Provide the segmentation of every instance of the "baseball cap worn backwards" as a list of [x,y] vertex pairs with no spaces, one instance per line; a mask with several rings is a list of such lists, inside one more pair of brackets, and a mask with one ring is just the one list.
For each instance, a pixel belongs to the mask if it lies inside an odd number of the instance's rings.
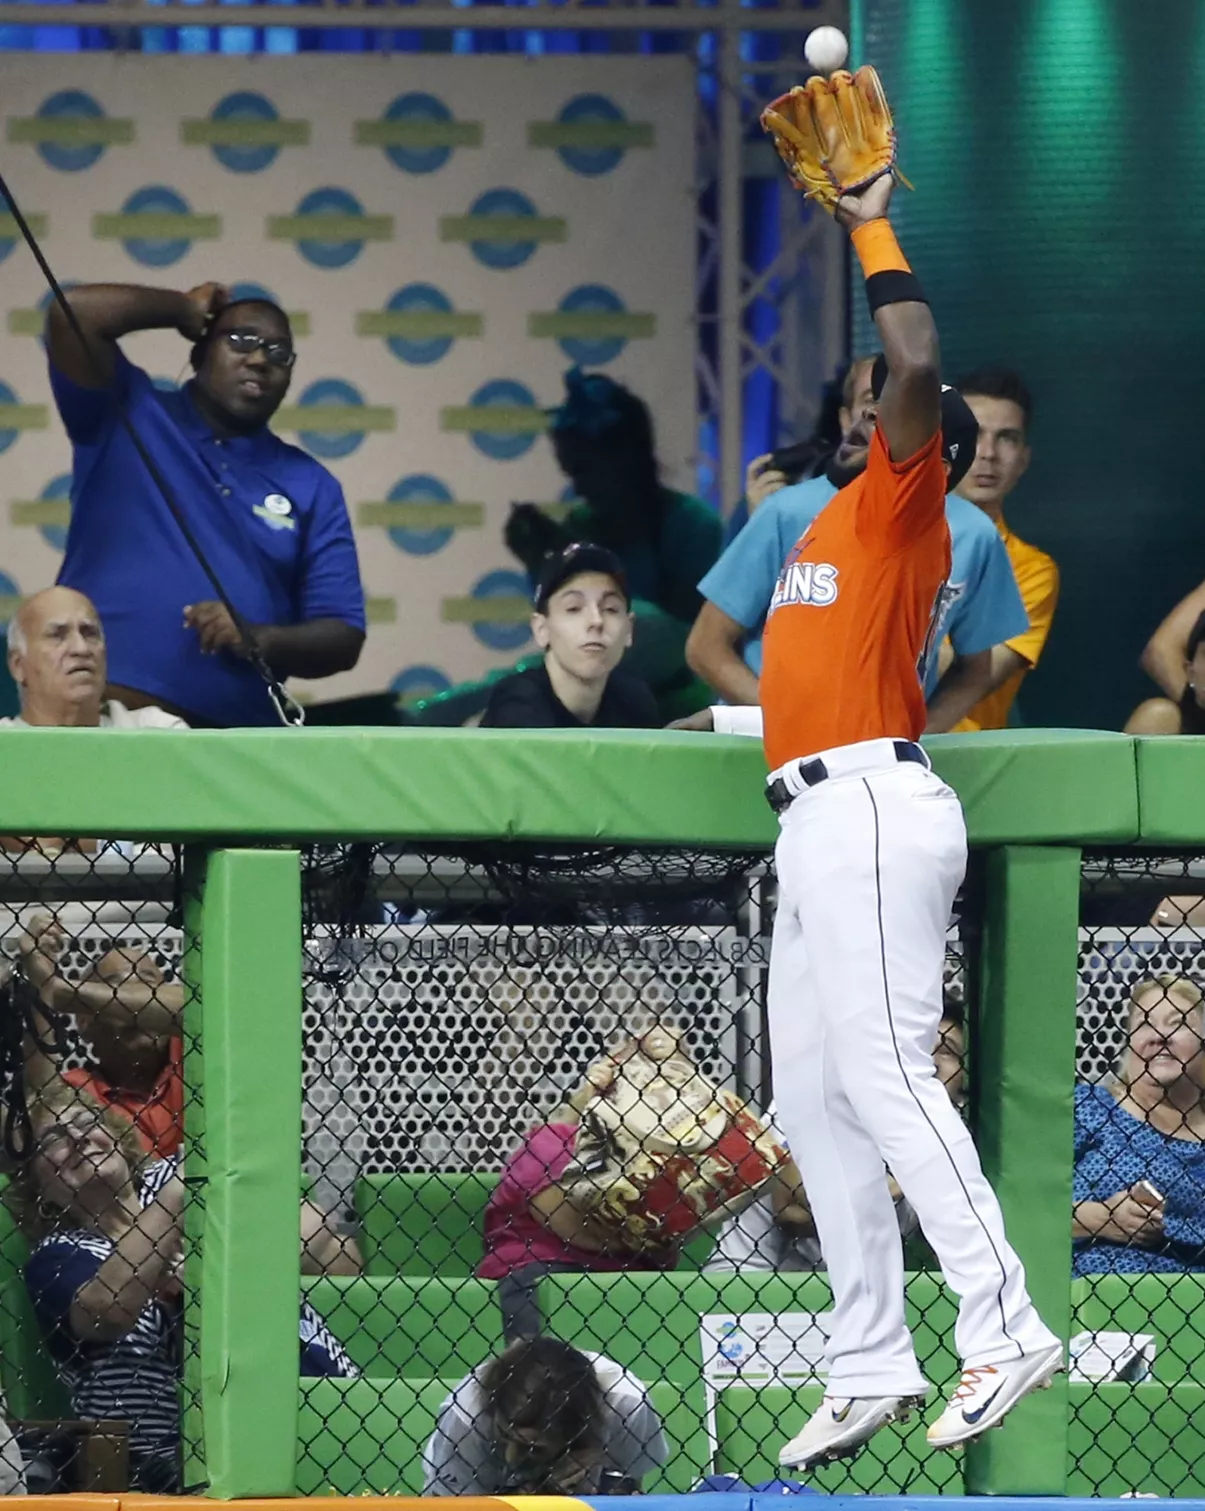
[[[972,410],[963,397],[952,387],[943,383],[941,395],[942,456],[950,468],[946,491],[953,492],[965,476],[975,458],[979,426]],[[878,400],[885,384],[888,370],[885,358],[881,353],[876,359],[872,373],[871,385],[874,398]]]
[[619,557],[607,548],[587,543],[578,542],[546,557],[540,568],[534,598],[534,607],[537,612],[544,613],[551,597],[571,579],[585,573],[599,573],[611,577],[629,605],[630,599],[625,570]]

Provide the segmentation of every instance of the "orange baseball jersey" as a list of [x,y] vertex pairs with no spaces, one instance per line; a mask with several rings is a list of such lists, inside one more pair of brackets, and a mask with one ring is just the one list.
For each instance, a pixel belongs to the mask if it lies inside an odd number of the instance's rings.
[[954,727],[954,732],[1003,729],[1007,725],[1012,704],[1028,671],[1037,665],[1050,631],[1058,598],[1060,582],[1057,564],[1049,555],[1015,535],[1001,517],[997,526],[1006,548],[1029,620],[1028,631],[1005,642],[1007,646],[1029,663],[972,708],[964,719]]
[[922,680],[951,563],[951,546],[944,505],[946,481],[938,433],[917,454],[898,464],[891,460],[881,433],[875,431],[865,472],[840,491],[823,509],[797,543],[781,573],[767,615],[760,686],[766,756],[770,769],[827,749],[883,737],[918,739],[927,721]]

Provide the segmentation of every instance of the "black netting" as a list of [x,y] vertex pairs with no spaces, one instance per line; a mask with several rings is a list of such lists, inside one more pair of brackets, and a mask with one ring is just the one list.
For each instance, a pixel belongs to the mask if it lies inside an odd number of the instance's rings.
[[[353,920],[306,929],[304,1161],[309,1199],[343,1243],[340,1272],[313,1274],[305,1293],[360,1371],[353,1381],[303,1380],[298,1485],[300,1493],[401,1493],[573,1488],[690,1490],[717,1473],[755,1482],[776,1476],[778,1449],[797,1432],[823,1391],[822,1342],[830,1294],[801,1184],[775,1148],[765,994],[775,886],[765,855],[504,842],[378,850],[371,885]],[[921,1420],[879,1434],[859,1459],[805,1476],[824,1489],[941,1491],[962,1488],[960,1461],[926,1449]],[[952,1306],[910,1210],[899,1200],[911,1312],[922,1364],[941,1388],[957,1379]],[[950,938],[940,1070],[960,1106],[966,1094],[967,1002],[973,1001],[977,906],[968,901]],[[625,1425],[596,1453],[590,1392],[599,1379]]]
[[1202,968],[1205,964],[1205,860],[1190,855],[1092,854],[1085,856],[1080,950],[1075,1135],[1073,1334],[1071,1346],[1071,1486],[1080,1494],[1200,1495],[1201,1477],[1195,1434],[1178,1425],[1191,1417],[1205,1353],[1205,1102],[1205,1037],[1202,1022]]
[[183,1482],[182,1412],[196,1407],[188,1398],[186,1354],[196,1326],[184,1327],[186,1232],[200,1240],[201,1226],[183,1161],[185,990],[181,969],[182,903],[178,857],[170,847],[84,842],[8,840],[0,856],[0,916],[5,984],[0,990],[3,1120],[0,1214],[0,1385],[30,1491],[177,1490]]

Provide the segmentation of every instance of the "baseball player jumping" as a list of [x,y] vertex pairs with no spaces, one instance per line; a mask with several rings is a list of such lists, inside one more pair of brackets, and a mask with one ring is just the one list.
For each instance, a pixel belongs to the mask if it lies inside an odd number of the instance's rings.
[[[952,554],[943,501],[975,457],[976,423],[965,401],[941,384],[934,318],[886,217],[893,188],[894,133],[887,103],[873,69],[818,78],[774,103],[762,118],[795,177],[849,229],[882,345],[875,413],[862,418],[868,454],[863,471],[831,500],[796,545],[777,583],[765,632],[761,699],[771,804],[781,819],[776,858],[779,892],[768,987],[774,1083],[781,1125],[803,1177],[833,1287],[827,1392],[821,1406],[778,1458],[794,1468],[854,1452],[883,1425],[902,1416],[928,1392],[905,1322],[902,1250],[884,1163],[904,1191],[960,1303],[955,1339],[964,1366],[960,1384],[927,1435],[933,1447],[952,1447],[993,1427],[1028,1392],[1049,1382],[1062,1363],[1062,1346],[1037,1315],[970,1136],[934,1073],[932,1054],[941,1015],[946,930],[967,857],[964,819],[956,794],[933,773],[918,740],[926,720],[922,678]],[[839,171],[842,151],[875,138],[886,143],[886,161],[851,189]],[[745,733],[757,709],[712,709],[716,730]]]

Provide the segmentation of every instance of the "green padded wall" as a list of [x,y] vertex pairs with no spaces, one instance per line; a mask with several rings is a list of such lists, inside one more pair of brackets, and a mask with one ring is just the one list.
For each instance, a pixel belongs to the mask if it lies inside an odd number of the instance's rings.
[[[1054,554],[1063,571],[1063,593],[1047,656],[1020,696],[1025,723],[1119,728],[1132,706],[1152,689],[1135,664],[1144,642],[1167,608],[1205,576],[1205,509],[1201,508],[1197,438],[1201,430],[1198,361],[1205,325],[1199,273],[1205,199],[1191,190],[1205,172],[1205,3],[1189,0],[853,0],[853,60],[877,65],[896,111],[903,169],[917,189],[894,198],[902,242],[928,293],[940,325],[946,373],[994,359],[1018,366],[1036,392],[1035,459],[1008,512],[1018,532]],[[869,335],[864,299],[854,288],[855,345],[865,347]]]

